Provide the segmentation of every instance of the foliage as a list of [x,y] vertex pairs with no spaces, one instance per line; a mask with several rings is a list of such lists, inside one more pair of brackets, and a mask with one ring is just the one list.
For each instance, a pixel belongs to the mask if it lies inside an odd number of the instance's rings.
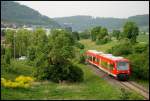
[[111,40],[110,35],[109,37],[107,29],[100,26],[96,26],[98,27],[94,27],[91,31],[91,37],[92,41],[96,41],[96,44],[104,44]]
[[106,36],[102,39],[100,39],[96,40],[96,44],[104,44],[110,41],[111,41],[111,37],[110,36]]
[[35,72],[34,75],[36,77],[39,79],[43,80],[44,79],[50,80],[55,82],[59,82],[64,80],[69,81],[71,81],[71,80],[71,76],[69,76],[71,72],[75,73],[72,75],[74,79],[73,81],[80,81],[80,80],[82,77],[82,75],[83,74],[79,74],[79,77],[81,76],[81,78],[76,78],[74,78],[74,75],[75,74],[77,74],[78,70],[78,68],[77,71],[72,71],[73,70],[77,70],[75,69],[71,69],[74,68],[74,67],[70,61],[74,56],[74,49],[75,41],[72,36],[71,33],[65,30],[53,30],[52,29],[51,34],[48,38],[48,42],[47,45],[44,45],[43,43],[43,47],[39,48],[41,49],[45,47],[47,51],[46,52],[37,50],[35,57],[36,57],[34,61],[35,61],[35,66],[37,67]]
[[30,34],[32,34],[32,32],[28,30],[24,29],[19,29],[16,33],[14,38],[15,42],[15,46],[13,47],[15,47],[15,51],[16,57],[25,56],[27,55],[27,49],[31,43],[30,38]]
[[146,44],[144,43],[138,43],[134,45],[133,48],[134,53],[139,53],[139,54],[143,52],[147,49],[148,45],[146,42]]
[[121,31],[120,33],[120,30],[114,30],[113,29],[112,36],[116,37],[117,41],[119,39]]
[[80,40],[79,33],[77,32],[72,32],[73,39],[76,40]]
[[32,83],[34,80],[32,77],[26,76],[19,76],[14,80],[16,81],[6,80],[5,78],[1,78],[1,85],[5,87],[12,88],[26,88],[30,87]]
[[68,77],[69,81],[74,82],[80,82],[84,80],[83,76],[84,78],[84,74],[81,68],[80,69],[77,65],[73,65],[69,67],[70,71],[69,76],[68,74],[69,78]]
[[[113,85],[110,84],[101,78],[94,74],[90,68],[87,68],[87,65],[79,64],[76,65],[81,68],[83,70],[84,74],[84,81],[79,83],[65,83],[59,84],[47,81],[37,82],[34,83],[37,85],[33,86],[33,85],[28,89],[14,89],[3,87],[1,87],[1,99],[4,100],[26,100],[31,99],[35,100],[40,99],[46,100],[44,99],[53,99],[58,100],[62,99],[62,98],[67,100],[68,99],[72,100],[73,99],[80,100],[78,99],[84,100],[88,99],[107,100],[113,100],[120,99],[120,96],[121,92],[118,88],[117,86]],[[145,98],[132,90],[130,95],[129,93],[129,98],[132,100],[141,100]]]
[[84,31],[79,33],[80,38],[83,39],[89,39],[90,38],[90,34],[89,30],[84,30]]
[[[123,39],[125,40],[122,40],[119,44],[112,47],[111,49],[107,50],[108,53],[112,53],[114,55],[118,56],[131,54],[132,52],[132,46],[128,39]],[[127,48],[127,46],[128,46],[128,47]]]
[[86,59],[84,55],[80,55],[79,59],[79,63],[85,63],[85,59]]
[[136,42],[137,37],[139,33],[139,29],[135,22],[128,22],[130,21],[126,22],[123,28],[123,32],[124,36],[125,37],[129,39],[130,39],[131,42],[134,43]]
[[81,43],[80,42],[76,42],[75,45],[76,47],[80,49],[84,49],[85,46]]
[[[57,21],[60,25],[63,25],[65,23],[70,23],[73,30],[76,31],[84,31],[86,29],[91,28],[95,26],[101,26],[105,27],[104,26],[110,31],[112,31],[114,29],[121,29],[121,28],[123,25],[125,21],[133,21],[137,23],[141,30],[146,30],[144,31],[149,32],[149,14],[142,14],[144,15],[140,15],[130,16],[132,17],[122,19],[118,18],[114,18],[102,17],[98,17],[94,18],[91,16],[76,16],[64,17],[54,18],[56,22]],[[145,26],[146,28],[143,27]]]
[[132,77],[145,80],[149,80],[149,48],[148,45],[146,49],[142,51],[142,54],[140,51],[140,55],[138,52],[133,54],[128,57],[131,62],[132,73]]
[[121,94],[120,99],[123,100],[128,100],[129,99],[129,95],[132,94],[123,88],[121,88]]
[[[94,27],[91,31],[91,39],[92,41],[96,41],[98,34],[101,34],[101,26],[96,26],[98,27]],[[100,37],[100,36],[99,35],[99,37]]]

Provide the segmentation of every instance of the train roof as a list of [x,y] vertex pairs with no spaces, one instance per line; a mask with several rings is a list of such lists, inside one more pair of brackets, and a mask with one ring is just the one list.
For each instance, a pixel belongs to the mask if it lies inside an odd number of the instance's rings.
[[88,50],[88,52],[94,53],[94,54],[108,58],[112,60],[121,60],[119,59],[124,60],[128,60],[123,57],[118,56],[114,56],[111,54],[106,54],[100,51],[94,50]]

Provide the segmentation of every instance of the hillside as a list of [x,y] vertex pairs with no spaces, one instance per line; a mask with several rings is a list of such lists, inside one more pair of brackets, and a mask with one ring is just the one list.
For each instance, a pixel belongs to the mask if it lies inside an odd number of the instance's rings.
[[21,5],[18,3],[10,1],[2,1],[1,4],[1,20],[2,22],[13,23],[25,24],[38,25],[42,25],[50,27],[59,27],[60,25],[52,19],[47,17],[48,16],[41,15],[39,12],[32,9],[26,6],[22,5]]
[[54,18],[54,20],[58,22],[61,26],[62,25],[66,24],[72,27],[74,31],[75,30],[78,31],[82,31],[91,27],[100,25],[109,29],[110,31],[114,29],[121,29],[123,26],[124,22],[128,20],[133,21],[135,21],[138,25],[140,28],[140,30],[143,30],[148,32],[149,28],[149,14],[144,14],[146,15],[140,15],[132,16],[126,19],[114,18],[106,18],[98,17],[94,18],[91,16],[78,16],[64,17]]

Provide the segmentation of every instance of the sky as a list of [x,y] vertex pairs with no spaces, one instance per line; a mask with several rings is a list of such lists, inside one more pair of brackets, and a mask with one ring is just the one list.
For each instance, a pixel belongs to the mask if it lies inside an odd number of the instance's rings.
[[123,18],[127,18],[131,16],[145,14],[149,14],[149,1],[14,1],[19,3],[25,5],[39,12],[43,15],[45,15],[51,18],[58,17],[62,17],[80,15],[87,15],[95,17],[106,17]]

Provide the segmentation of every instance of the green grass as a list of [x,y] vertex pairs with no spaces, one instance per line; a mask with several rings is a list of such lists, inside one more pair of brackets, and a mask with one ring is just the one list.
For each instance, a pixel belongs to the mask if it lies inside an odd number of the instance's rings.
[[95,45],[97,44],[89,39],[85,39],[80,41],[85,47],[85,50],[96,50],[105,52],[109,49],[111,49],[114,45],[118,44],[118,41],[116,40],[109,42],[103,45]]
[[[1,77],[3,77],[7,79],[13,79],[20,75],[31,76],[32,76],[32,74],[35,68],[31,66],[28,66],[26,62],[26,61],[12,60],[11,61],[11,66],[9,67],[1,67]],[[9,71],[6,72],[6,68],[10,69],[9,70]]]
[[[1,98],[7,100],[13,99],[14,100],[22,100],[22,99],[26,100],[33,99],[39,100],[56,99],[96,99],[107,100],[105,99],[111,100],[115,100],[120,99],[121,90],[116,86],[111,85],[101,78],[95,75],[91,69],[87,68],[87,66],[82,64],[76,64],[83,70],[84,74],[84,81],[80,83],[69,83],[59,84],[48,81],[38,81],[34,83],[32,87],[24,89],[17,89],[7,88],[1,87]],[[143,97],[134,92],[131,92],[130,96],[129,94],[129,99],[143,99]],[[19,65],[23,63],[17,63]]]

